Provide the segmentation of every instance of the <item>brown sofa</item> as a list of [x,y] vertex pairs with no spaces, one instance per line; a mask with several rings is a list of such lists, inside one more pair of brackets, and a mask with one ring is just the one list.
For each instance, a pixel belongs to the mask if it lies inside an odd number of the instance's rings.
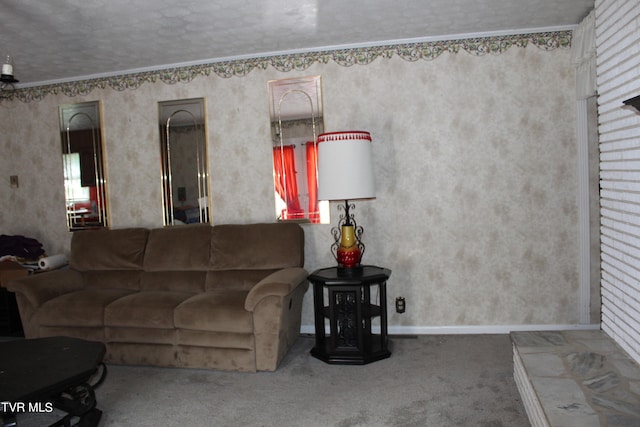
[[302,301],[307,288],[307,273],[304,269],[304,234],[300,225],[288,223],[238,225],[189,225],[148,230],[139,228],[75,232],[72,237],[69,268],[30,276],[9,282],[8,288],[16,294],[26,338],[64,335],[103,342],[107,345],[106,363],[133,364],[246,371],[274,370],[299,335]]

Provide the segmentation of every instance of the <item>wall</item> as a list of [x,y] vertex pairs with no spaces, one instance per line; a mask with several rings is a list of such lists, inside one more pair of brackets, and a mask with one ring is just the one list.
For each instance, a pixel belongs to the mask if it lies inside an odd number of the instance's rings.
[[[102,100],[112,227],[118,228],[134,226],[155,227],[162,225],[157,101],[206,96],[211,180],[212,219],[216,223],[273,222],[274,216],[267,80],[312,75],[322,75],[326,131],[360,129],[372,132],[377,182],[377,199],[356,203],[355,216],[365,228],[365,262],[393,269],[388,289],[390,309],[396,296],[407,298],[407,313],[390,315],[390,332],[413,332],[504,329],[578,324],[576,114],[574,74],[567,42],[561,49],[528,36],[513,39],[455,42],[430,45],[420,53],[426,58],[438,48],[445,52],[422,61],[412,51],[403,59],[398,51],[367,61],[368,50],[354,60],[365,64],[348,66],[335,58],[322,61],[312,54],[309,68],[284,72],[273,66],[257,67],[242,76],[198,75],[187,83],[146,82],[135,89],[94,88],[88,94],[71,97],[55,90],[32,102],[14,100],[0,103],[1,165],[4,184],[0,186],[0,230],[6,234],[26,234],[41,240],[50,254],[68,250],[70,234],[66,231],[57,111],[59,104],[95,100]],[[335,264],[329,252],[331,225],[306,225],[306,267],[310,270]],[[302,325],[313,326],[311,293],[306,294]],[[20,175],[20,188],[10,190],[7,175]]]
[[596,39],[598,102],[600,142],[601,215],[602,293],[602,329],[616,340],[635,360],[640,362],[640,216],[640,115],[622,107],[622,101],[640,95],[640,3],[633,1],[614,0],[610,1],[596,1]]

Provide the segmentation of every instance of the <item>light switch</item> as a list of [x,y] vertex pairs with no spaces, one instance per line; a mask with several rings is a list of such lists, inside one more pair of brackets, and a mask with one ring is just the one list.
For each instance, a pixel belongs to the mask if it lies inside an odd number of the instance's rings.
[[11,188],[18,188],[19,186],[18,177],[17,175],[14,175],[10,176],[10,184]]

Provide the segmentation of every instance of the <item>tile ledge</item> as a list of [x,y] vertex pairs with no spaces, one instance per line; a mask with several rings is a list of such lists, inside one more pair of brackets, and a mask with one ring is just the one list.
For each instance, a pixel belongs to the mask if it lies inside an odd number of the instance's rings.
[[[510,333],[514,354],[514,378],[531,424],[534,427],[640,426],[640,397],[634,384],[640,377],[640,368],[613,339],[600,330],[571,330],[567,331],[531,331]],[[551,374],[546,370],[544,375],[536,376],[533,372],[541,372],[540,365],[551,354],[562,359],[564,371]],[[624,369],[620,369],[619,360],[624,360]],[[578,415],[576,408],[584,408]]]

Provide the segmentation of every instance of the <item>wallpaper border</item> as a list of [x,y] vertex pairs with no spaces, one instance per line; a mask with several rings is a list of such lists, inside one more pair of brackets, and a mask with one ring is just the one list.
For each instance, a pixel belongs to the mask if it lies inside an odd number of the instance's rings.
[[120,91],[137,89],[145,83],[163,82],[167,84],[187,83],[199,76],[216,75],[223,78],[240,77],[245,76],[255,69],[266,69],[270,66],[282,72],[306,69],[315,63],[327,63],[332,61],[341,66],[366,65],[379,58],[389,59],[395,55],[406,61],[434,60],[444,53],[456,54],[462,51],[478,56],[489,54],[500,54],[512,47],[525,47],[530,44],[545,50],[553,50],[559,48],[570,48],[573,30],[558,31],[438,41],[319,51],[243,59],[180,67],[144,72],[31,87],[17,89],[4,99],[10,100],[15,98],[23,102],[40,101],[48,95],[64,94],[70,97],[88,94],[96,89],[111,89]]

